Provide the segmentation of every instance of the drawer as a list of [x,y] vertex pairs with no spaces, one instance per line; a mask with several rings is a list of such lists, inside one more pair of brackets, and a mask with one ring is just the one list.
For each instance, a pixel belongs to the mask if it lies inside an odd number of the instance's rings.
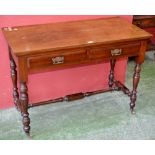
[[87,57],[87,55],[86,50],[83,49],[79,50],[66,51],[59,53],[61,52],[57,52],[49,54],[41,55],[28,58],[28,66],[29,70],[48,68],[46,67],[52,67],[65,66],[71,64],[76,64],[80,63],[86,59]]
[[148,18],[146,19],[142,19],[136,20],[132,23],[136,25],[137,25],[137,26],[142,28],[155,27],[155,18]]
[[133,43],[125,45],[116,45],[108,47],[102,47],[104,46],[97,47],[90,49],[89,56],[90,59],[101,59],[122,57],[134,56],[138,55],[138,54],[140,47],[140,42],[136,42],[138,43]]

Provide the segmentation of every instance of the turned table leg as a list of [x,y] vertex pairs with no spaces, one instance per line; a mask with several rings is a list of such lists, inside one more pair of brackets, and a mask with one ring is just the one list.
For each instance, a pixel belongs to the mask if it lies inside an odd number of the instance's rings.
[[29,135],[30,131],[30,120],[28,110],[28,98],[27,87],[26,82],[21,82],[20,85],[20,100],[22,108],[22,113],[23,121],[22,119],[23,124],[23,128],[26,134]]
[[137,89],[140,78],[141,64],[136,64],[134,71],[133,80],[133,89],[131,93],[130,100],[131,100],[130,104],[130,108],[132,113],[135,113],[134,108],[135,108],[135,104],[137,97]]
[[20,109],[19,96],[17,84],[17,73],[16,66],[15,62],[12,57],[11,52],[9,52],[10,63],[11,73],[11,77],[13,85],[13,98],[15,106],[19,111]]
[[111,60],[110,61],[110,70],[109,79],[109,83],[108,83],[110,88],[112,88],[112,87],[114,83],[114,69],[116,61],[117,60],[113,59]]

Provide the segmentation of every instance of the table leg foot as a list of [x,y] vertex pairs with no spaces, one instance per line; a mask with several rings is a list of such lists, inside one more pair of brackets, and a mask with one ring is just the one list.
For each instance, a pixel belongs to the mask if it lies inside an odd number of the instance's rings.
[[131,110],[131,114],[135,115],[136,114],[136,110],[133,108],[134,109],[129,109]]
[[134,110],[137,97],[137,89],[140,78],[141,65],[140,64],[136,64],[134,71],[133,80],[133,89],[131,93],[130,100],[131,100],[130,105],[131,112],[134,113]]
[[24,132],[28,135],[30,135],[30,128],[29,124],[30,126],[30,121],[29,114],[23,114],[23,121],[22,119],[23,124],[23,128]]
[[31,134],[30,133],[26,133],[25,131],[26,136],[31,140],[33,138]]
[[136,97],[137,92],[136,91],[132,91],[130,98],[131,102],[130,103],[130,108],[131,112],[133,112],[135,107],[135,104],[137,96]]
[[22,113],[23,121],[22,119],[23,125],[23,129],[25,133],[29,135],[30,131],[30,120],[28,110],[28,100],[27,87],[26,82],[21,82],[20,85],[20,100],[22,108]]

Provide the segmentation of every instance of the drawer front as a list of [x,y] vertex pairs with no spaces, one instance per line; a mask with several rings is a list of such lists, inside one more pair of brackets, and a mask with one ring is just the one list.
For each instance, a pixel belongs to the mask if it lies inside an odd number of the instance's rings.
[[90,59],[101,59],[122,57],[134,56],[138,55],[138,54],[140,47],[140,42],[138,42],[136,43],[124,45],[118,45],[111,47],[105,47],[107,48],[100,46],[102,47],[97,47],[90,49],[89,56]]
[[45,53],[44,55],[32,56],[27,59],[27,64],[29,72],[29,73],[33,73],[43,71],[65,67],[69,67],[81,64],[86,64],[90,63],[103,62],[103,60],[114,58],[124,57],[135,56],[139,54],[140,44],[140,42],[135,42],[133,43],[124,44],[122,43],[118,43],[115,45],[109,45],[97,46],[89,47],[85,49],[78,49],[66,51],[52,52],[47,54]]
[[83,61],[87,58],[87,55],[86,50],[73,50],[71,51],[67,51],[62,53],[62,51],[59,55],[59,53],[55,53],[44,55],[37,56],[28,58],[28,66],[29,70],[40,69],[41,69],[49,67],[53,67],[64,66],[71,64],[77,64]]
[[149,19],[145,19],[135,20],[133,23],[139,27],[143,28],[154,27],[155,27],[155,18],[147,18]]

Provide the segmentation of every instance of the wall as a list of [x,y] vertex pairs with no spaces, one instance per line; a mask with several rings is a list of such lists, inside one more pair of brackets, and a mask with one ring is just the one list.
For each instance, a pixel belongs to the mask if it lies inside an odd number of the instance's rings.
[[[101,89],[107,87],[108,76],[109,70],[109,62],[105,62],[101,64],[88,65],[88,66],[71,68],[57,71],[49,72],[42,74],[38,74],[30,75],[29,78],[28,88],[29,94],[29,99],[31,103],[52,99],[74,93],[80,92],[91,91]],[[0,30],[0,109],[8,108],[13,106],[12,95],[12,85],[10,75],[9,61],[7,49],[7,45],[3,35]],[[65,16],[67,15],[59,16],[14,16],[9,15],[5,16],[0,15],[0,27],[10,26],[25,25],[43,23],[47,23],[65,21],[93,18],[104,17],[110,17],[108,16]],[[125,81],[126,61],[121,59],[117,62],[116,67],[116,76],[119,80],[123,82]],[[121,16],[131,22],[132,20],[132,16]]]

